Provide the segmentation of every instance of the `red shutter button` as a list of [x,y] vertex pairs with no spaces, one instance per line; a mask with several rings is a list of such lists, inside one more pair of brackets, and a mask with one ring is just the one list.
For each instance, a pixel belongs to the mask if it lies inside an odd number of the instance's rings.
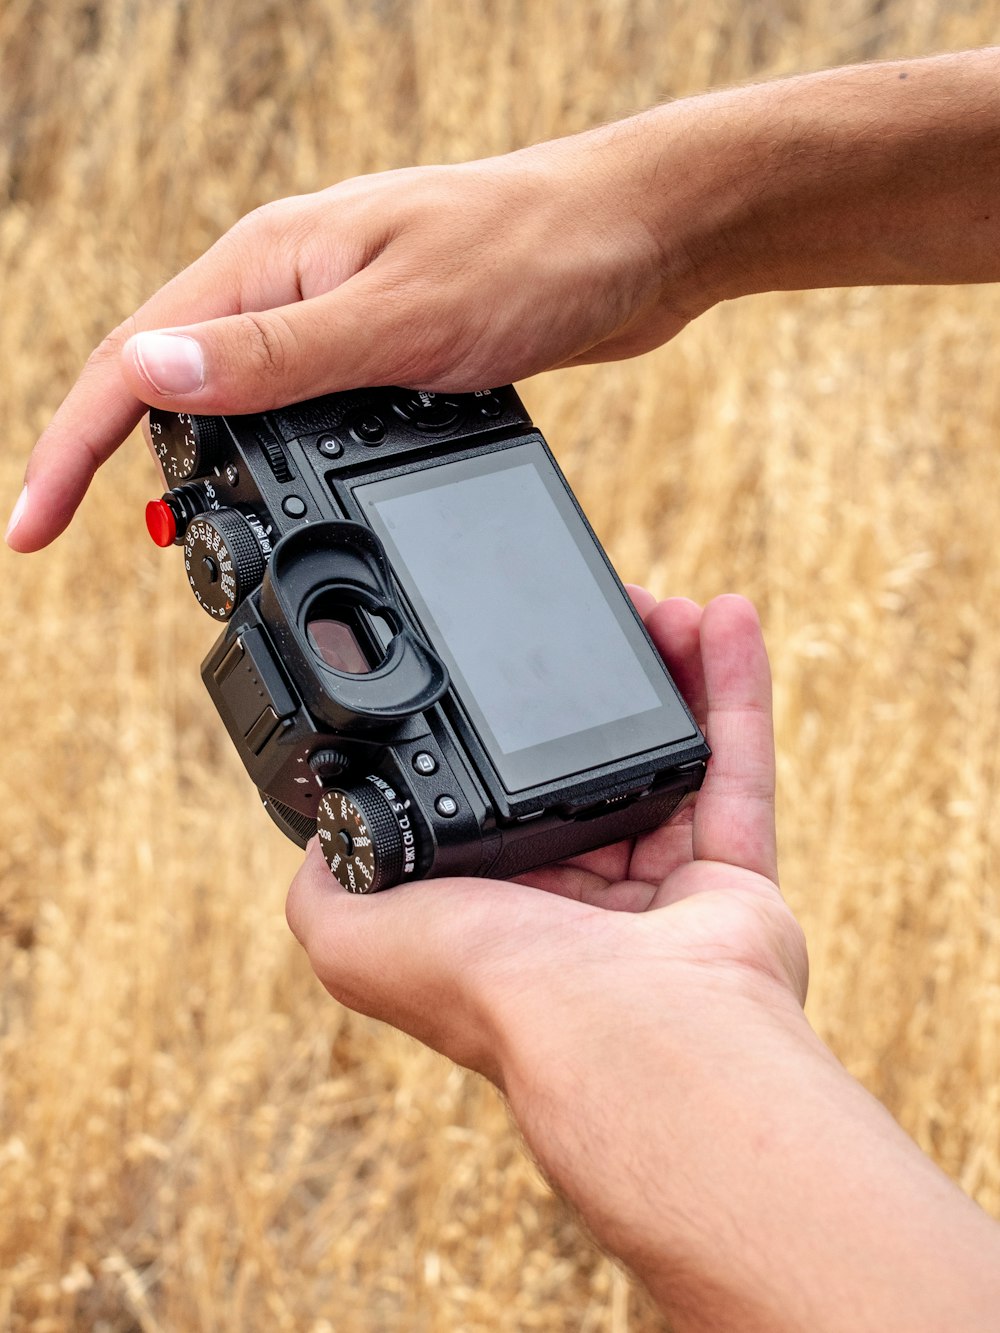
[[177,521],[172,509],[164,499],[148,501],[145,511],[145,523],[150,536],[156,545],[165,548],[173,544],[177,535]]

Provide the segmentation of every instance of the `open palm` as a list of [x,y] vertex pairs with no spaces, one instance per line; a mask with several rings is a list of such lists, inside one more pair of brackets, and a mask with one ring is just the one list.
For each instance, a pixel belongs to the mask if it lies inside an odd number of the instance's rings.
[[659,603],[644,589],[632,588],[632,596],[657,647],[714,749],[705,783],[695,799],[670,822],[649,833],[522,876],[520,882],[596,907],[634,913],[674,907],[670,920],[671,948],[705,959],[727,958],[778,976],[804,1000],[808,969],[801,932],[778,891],[774,807],[775,776],[769,669],[757,618],[750,604],[737,597],[720,598],[705,610],[680,597]]
[[623,971],[660,976],[664,964],[760,977],[799,1004],[804,998],[808,968],[802,934],[777,888],[774,816],[774,758],[768,664],[756,612],[742,597],[721,597],[703,609],[683,598],[657,603],[649,593],[635,588],[632,595],[658,648],[714,749],[704,784],[690,807],[669,823],[647,834],[521,876],[513,883],[456,877],[412,884],[361,900],[338,886],[315,845],[288,893],[288,920],[329,992],[355,1009],[386,1020],[473,1068],[497,1078],[495,1035],[498,1014],[518,1004],[529,1011],[552,993],[553,977],[569,977],[582,989],[618,985]]

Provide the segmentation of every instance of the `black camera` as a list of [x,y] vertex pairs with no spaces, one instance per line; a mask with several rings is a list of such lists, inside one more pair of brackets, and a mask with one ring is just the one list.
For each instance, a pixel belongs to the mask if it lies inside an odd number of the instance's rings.
[[199,603],[226,627],[201,667],[205,684],[273,821],[300,847],[318,832],[326,859],[341,884],[358,893],[443,874],[508,877],[659,826],[701,783],[709,750],[543,439],[510,386],[468,395],[381,388],[338,393],[257,415],[213,417],[150,411],[150,437],[171,490],[147,507],[147,527],[159,546],[183,545],[186,574]]

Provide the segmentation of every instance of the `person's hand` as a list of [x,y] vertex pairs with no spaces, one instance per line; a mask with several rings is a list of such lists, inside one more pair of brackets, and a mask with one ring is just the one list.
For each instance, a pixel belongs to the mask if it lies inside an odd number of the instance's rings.
[[672,1078],[659,1056],[663,1033],[709,1011],[729,1014],[736,996],[751,1028],[758,1009],[800,1022],[808,972],[803,936],[777,888],[774,816],[774,766],[768,664],[756,614],[747,601],[727,595],[701,609],[683,598],[657,603],[647,592],[632,593],[664,659],[706,731],[713,754],[692,811],[654,832],[524,876],[516,883],[454,878],[407,885],[367,898],[351,895],[331,876],[315,842],[288,895],[287,918],[324,986],[348,1006],[393,1024],[495,1081],[508,1095],[515,1116],[541,1163],[583,1210],[593,1228],[613,1245],[629,1209],[618,1210],[602,1233],[606,1173],[589,1157],[566,1156],[559,1113],[589,1121],[595,1151],[608,1157],[602,1136],[627,1143],[629,1107],[655,1116],[652,1083]]
[[[509,1043],[537,1042],[562,1003],[561,1021],[584,1029],[613,1004],[637,1023],[666,977],[687,971],[700,978],[734,977],[797,1007],[805,997],[807,966],[802,934],[778,890],[774,822],[774,765],[768,664],[756,614],[744,599],[723,596],[702,609],[684,598],[658,603],[646,592],[636,588],[632,593],[658,648],[706,733],[713,752],[704,784],[688,811],[655,832],[534,871],[513,884],[475,879],[443,879],[404,886],[368,898],[351,895],[331,876],[315,841],[288,895],[288,919],[326,989],[349,1006],[392,1023],[504,1085]],[[519,1016],[534,1030],[525,1035],[515,1030]]]
[[667,341],[693,317],[721,300],[754,292],[849,284],[992,281],[1000,274],[992,219],[998,215],[996,82],[1000,52],[987,50],[921,61],[850,68],[675,101],[619,123],[476,163],[402,170],[348,181],[325,191],[275,202],[249,215],[103,340],[36,446],[7,536],[12,548],[27,552],[46,545],[68,524],[94,473],[131,431],[148,405],[193,413],[248,413],[342,389],[389,384],[433,390],[480,390],[562,365],[632,356]]
[[658,603],[637,589],[633,594],[654,639],[706,731],[713,754],[692,814],[641,838],[536,871],[518,883],[460,879],[426,880],[364,899],[340,888],[314,844],[288,895],[287,917],[325,988],[349,1006],[395,1025],[496,1081],[543,1172],[578,1211],[596,1239],[643,1278],[677,1333],[778,1333],[937,1332],[995,1329],[1000,1289],[1000,1231],[924,1155],[818,1040],[802,1012],[808,969],[802,933],[776,888],[774,769],[768,666],[756,614],[740,597],[719,597],[703,610],[682,599]]
[[200,414],[255,412],[341,389],[389,384],[433,390],[470,391],[508,382],[558,365],[633,355],[668,339],[711,301],[696,291],[689,257],[681,245],[666,249],[649,224],[641,142],[627,124],[549,143],[498,158],[456,166],[407,169],[348,181],[318,193],[276,201],[250,214],[103,340],[36,446],[26,473],[27,489],[7,541],[17,550],[30,551],[47,544],[68,524],[94,473],[133,429],[148,405]]

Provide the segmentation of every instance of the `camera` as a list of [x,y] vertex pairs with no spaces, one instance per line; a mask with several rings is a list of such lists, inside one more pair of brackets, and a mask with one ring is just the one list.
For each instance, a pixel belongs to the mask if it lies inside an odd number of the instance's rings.
[[150,437],[170,490],[146,507],[147,530],[159,546],[181,545],[187,578],[198,602],[224,629],[201,666],[204,683],[272,820],[301,847],[317,833],[327,862],[345,889],[364,893],[443,874],[506,878],[660,826],[701,784],[709,749],[537,428],[511,386],[455,395],[390,387],[341,392],[260,414],[211,417],[150,410]]

